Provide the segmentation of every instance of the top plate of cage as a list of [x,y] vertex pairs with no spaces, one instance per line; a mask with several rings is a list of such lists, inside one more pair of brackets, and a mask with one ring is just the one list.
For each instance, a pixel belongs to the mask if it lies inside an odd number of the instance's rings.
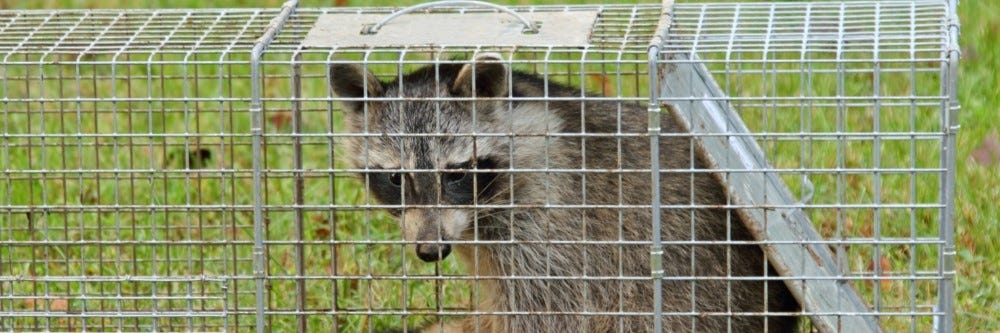
[[559,47],[581,48],[611,43],[628,44],[635,41],[646,47],[662,11],[660,6],[628,7],[630,13],[621,13],[616,6],[554,6],[506,7],[478,1],[439,1],[388,12],[377,10],[338,10],[325,12],[318,16],[302,43],[306,48],[439,47],[484,46],[489,47]]
[[[332,13],[321,15],[302,43],[309,47],[336,47],[397,46],[420,45],[434,46],[487,44],[509,46],[548,46],[552,45],[575,46],[587,45],[598,15],[597,10],[551,11],[521,13],[502,6],[476,1],[438,1],[410,7],[388,15],[356,13]],[[431,10],[457,5],[467,5],[474,9],[492,9],[496,11],[469,10],[437,12]]]

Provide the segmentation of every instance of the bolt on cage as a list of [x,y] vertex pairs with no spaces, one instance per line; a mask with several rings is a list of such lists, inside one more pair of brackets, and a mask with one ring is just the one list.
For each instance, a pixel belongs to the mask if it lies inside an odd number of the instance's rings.
[[[453,261],[419,264],[384,208],[363,191],[340,143],[353,135],[343,128],[343,99],[330,91],[330,65],[340,62],[362,63],[386,82],[418,68],[463,61],[486,51],[498,51],[510,67],[579,89],[577,100],[637,104],[647,107],[650,127],[640,133],[613,133],[615,139],[648,138],[651,147],[678,134],[659,132],[659,117],[677,117],[719,177],[730,199],[723,207],[740,214],[779,275],[758,278],[784,281],[800,303],[806,324],[822,331],[952,331],[954,260],[953,224],[957,101],[958,24],[954,0],[825,3],[685,3],[509,7],[516,13],[597,11],[585,46],[510,45],[311,47],[302,43],[323,14],[391,15],[395,8],[299,8],[295,0],[273,9],[76,11],[0,11],[0,69],[3,118],[0,191],[0,331],[374,331],[402,326],[411,331],[434,320],[491,314],[476,310],[477,281]],[[655,285],[692,278],[663,276],[661,250],[676,244],[729,244],[735,241],[659,240],[657,231],[646,245],[652,271],[645,277],[619,276]],[[657,326],[670,317],[696,318],[707,313],[664,310],[660,292],[649,295],[654,310],[617,316],[651,316]],[[690,204],[663,204],[656,185],[649,205],[611,204],[605,208],[661,211],[690,208]],[[500,13],[494,8],[447,6],[415,11],[421,13]],[[661,168],[655,150],[645,171],[655,185],[663,172],[688,172]],[[577,169],[514,170],[547,173],[627,172]],[[650,228],[660,228],[659,214],[651,214]],[[697,266],[693,256],[681,265]]]

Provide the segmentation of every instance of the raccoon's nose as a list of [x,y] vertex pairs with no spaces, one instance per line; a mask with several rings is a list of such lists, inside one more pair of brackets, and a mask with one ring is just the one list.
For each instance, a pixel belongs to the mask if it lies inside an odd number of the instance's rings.
[[444,259],[450,254],[451,250],[451,246],[448,244],[416,244],[416,253],[418,257],[422,260],[426,262],[433,262]]

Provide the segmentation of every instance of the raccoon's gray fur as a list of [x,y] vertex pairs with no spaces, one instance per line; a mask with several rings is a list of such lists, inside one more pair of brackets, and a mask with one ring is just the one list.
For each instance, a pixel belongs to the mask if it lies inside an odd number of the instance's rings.
[[[579,89],[559,85],[534,75],[510,70],[496,55],[485,54],[468,63],[432,65],[403,76],[400,81],[383,83],[359,66],[339,64],[331,66],[332,89],[340,97],[353,99],[344,103],[350,132],[380,134],[345,140],[356,167],[388,170],[404,168],[400,173],[374,172],[362,176],[371,194],[383,203],[404,205],[393,213],[400,221],[404,239],[417,242],[416,251],[421,260],[434,261],[447,257],[453,247],[471,276],[500,277],[479,279],[477,312],[518,312],[513,315],[481,315],[424,327],[425,332],[650,332],[653,324],[649,315],[635,315],[652,310],[649,250],[651,220],[649,208],[620,208],[614,206],[643,206],[651,201],[649,172],[627,172],[649,168],[649,138],[643,135],[610,136],[615,133],[646,133],[647,110],[635,104],[581,100]],[[798,312],[798,305],[782,281],[725,280],[729,278],[775,276],[758,245],[693,244],[685,241],[752,240],[737,214],[721,209],[695,208],[666,208],[661,212],[664,247],[664,330],[674,332],[791,332],[797,328],[796,316],[763,316],[763,312]],[[720,205],[728,202],[718,181],[708,172],[663,172],[660,186],[663,205]],[[662,170],[703,169],[705,164],[692,150],[691,137],[665,136],[659,145]],[[673,119],[665,116],[661,126],[665,132],[682,132]],[[517,204],[517,208],[477,208],[457,206]],[[403,137],[383,134],[417,134],[450,133],[459,135]],[[390,97],[403,99],[374,101],[364,97]],[[522,169],[555,171],[503,172]],[[581,133],[606,135],[582,138]],[[484,243],[454,243],[476,239]]]

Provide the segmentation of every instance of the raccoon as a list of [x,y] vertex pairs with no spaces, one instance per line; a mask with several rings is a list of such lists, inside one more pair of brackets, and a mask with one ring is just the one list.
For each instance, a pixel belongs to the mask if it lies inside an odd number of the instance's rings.
[[[355,167],[372,171],[359,174],[369,193],[379,202],[401,208],[390,210],[399,222],[404,240],[415,242],[414,251],[421,260],[434,263],[456,253],[470,275],[479,276],[476,311],[484,314],[427,325],[422,332],[652,332],[653,284],[650,280],[649,242],[651,235],[650,143],[647,132],[647,112],[642,106],[614,101],[581,98],[581,90],[532,74],[511,69],[498,54],[486,53],[462,63],[446,63],[420,68],[391,82],[380,82],[373,73],[353,64],[333,64],[329,70],[334,94],[344,99],[345,119],[349,132],[373,134],[344,140]],[[736,213],[718,207],[728,202],[719,181],[709,172],[696,172],[706,166],[689,136],[673,135],[660,140],[661,200],[666,207],[661,213],[665,276],[662,295],[664,331],[733,332],[791,332],[797,329],[799,306],[781,280],[758,278],[776,275],[758,245],[742,241],[753,240]],[[676,120],[662,116],[663,132],[683,133]]]

